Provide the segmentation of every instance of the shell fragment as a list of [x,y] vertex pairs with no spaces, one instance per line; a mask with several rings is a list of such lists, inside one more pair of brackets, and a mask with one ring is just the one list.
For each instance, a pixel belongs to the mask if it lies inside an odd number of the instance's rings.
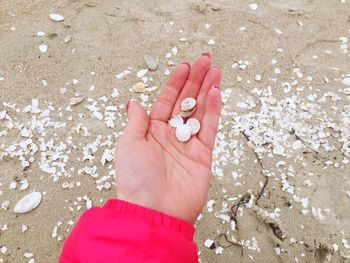
[[184,122],[182,117],[178,115],[173,117],[169,120],[169,125],[174,128],[176,128],[183,124]]
[[176,137],[179,141],[184,142],[188,141],[191,137],[191,128],[187,124],[183,124],[179,126],[176,129],[175,133]]
[[14,212],[17,213],[25,213],[29,212],[37,207],[40,203],[42,199],[42,194],[39,192],[33,192],[25,196],[18,202],[14,208]]
[[200,129],[200,123],[197,119],[193,118],[189,118],[191,119],[188,119],[186,123],[191,129],[191,131],[192,135],[194,135],[198,133]]
[[64,17],[62,15],[58,14],[49,14],[49,16],[53,21],[60,22],[64,20]]

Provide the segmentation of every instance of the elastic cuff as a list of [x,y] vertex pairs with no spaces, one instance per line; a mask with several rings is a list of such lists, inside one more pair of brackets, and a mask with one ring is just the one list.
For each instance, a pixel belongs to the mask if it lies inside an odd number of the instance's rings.
[[111,209],[118,212],[133,214],[143,217],[147,221],[152,224],[161,225],[169,227],[183,234],[192,242],[195,230],[193,225],[181,219],[171,216],[165,214],[158,211],[131,203],[121,200],[114,199],[110,199],[103,207],[104,208]]

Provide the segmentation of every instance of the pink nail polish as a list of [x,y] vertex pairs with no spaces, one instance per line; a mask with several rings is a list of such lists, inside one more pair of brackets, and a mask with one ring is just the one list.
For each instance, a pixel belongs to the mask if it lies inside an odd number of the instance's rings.
[[189,65],[187,66],[191,67],[190,63],[186,61],[182,62],[182,64]]
[[215,88],[220,90],[220,87],[217,85],[213,85],[212,88]]
[[207,51],[206,51],[201,54],[204,56],[208,56],[206,57],[211,58],[211,54]]

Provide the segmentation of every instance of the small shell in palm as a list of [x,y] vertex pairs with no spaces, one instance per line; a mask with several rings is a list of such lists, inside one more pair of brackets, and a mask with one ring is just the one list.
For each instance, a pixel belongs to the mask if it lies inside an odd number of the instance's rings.
[[169,121],[169,125],[174,128],[176,128],[183,124],[184,122],[183,118],[179,115],[175,116],[173,116]]
[[191,129],[191,134],[194,135],[198,133],[200,129],[201,126],[199,121],[198,120],[194,118],[191,118],[187,120],[186,125],[188,125]]
[[181,103],[181,111],[191,111],[195,108],[197,103],[195,99],[193,98],[185,98]]
[[188,141],[191,137],[192,133],[191,131],[191,127],[189,125],[185,124],[182,124],[176,128],[175,135],[178,140],[182,142],[184,142]]

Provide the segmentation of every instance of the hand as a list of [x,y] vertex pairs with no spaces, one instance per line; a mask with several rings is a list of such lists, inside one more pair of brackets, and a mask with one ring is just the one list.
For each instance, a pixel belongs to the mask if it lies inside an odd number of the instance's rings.
[[[194,222],[205,204],[209,187],[211,176],[212,153],[218,126],[221,108],[221,93],[218,87],[221,79],[221,72],[219,68],[211,65],[211,55],[206,52],[197,59],[191,68],[190,64],[185,62],[179,65],[166,84],[153,106],[149,116],[145,110],[138,102],[130,101],[127,106],[128,123],[124,133],[117,142],[115,158],[117,194],[119,199],[157,210],[166,214],[177,217],[189,222]],[[197,118],[201,123],[201,128],[198,134],[185,143],[178,141],[175,136],[175,129],[168,125],[168,120],[174,115],[179,114],[181,101],[187,97],[197,98],[197,109],[192,117]]]

